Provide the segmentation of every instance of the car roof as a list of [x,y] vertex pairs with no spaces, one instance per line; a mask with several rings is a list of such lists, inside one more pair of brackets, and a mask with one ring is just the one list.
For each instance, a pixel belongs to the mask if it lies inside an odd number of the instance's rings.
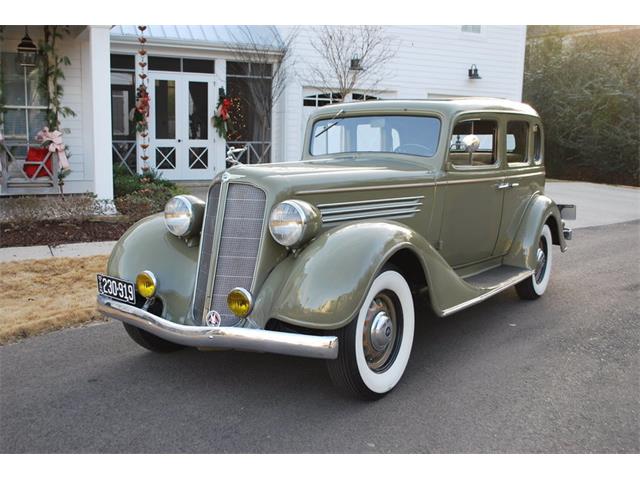
[[334,114],[344,109],[345,113],[373,111],[377,112],[411,110],[438,111],[452,116],[467,111],[494,111],[538,116],[537,112],[527,104],[504,99],[484,97],[458,97],[456,98],[448,98],[428,100],[375,100],[338,103],[318,108],[315,114],[324,116]]

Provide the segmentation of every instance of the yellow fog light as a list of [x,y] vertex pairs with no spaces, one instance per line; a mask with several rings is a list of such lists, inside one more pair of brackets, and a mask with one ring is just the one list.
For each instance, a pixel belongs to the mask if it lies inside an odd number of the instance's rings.
[[237,316],[243,318],[248,316],[251,311],[253,306],[253,302],[251,294],[246,289],[237,287],[230,291],[227,297],[227,303],[231,312]]
[[157,281],[155,276],[151,271],[146,270],[139,273],[136,278],[136,288],[139,294],[145,298],[151,298],[155,294],[157,285]]

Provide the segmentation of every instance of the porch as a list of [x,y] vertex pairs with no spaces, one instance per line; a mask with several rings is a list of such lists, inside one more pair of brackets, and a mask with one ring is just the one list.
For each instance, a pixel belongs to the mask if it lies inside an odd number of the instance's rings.
[[[272,76],[270,62],[277,60],[280,39],[276,29],[267,27],[195,26],[148,26],[145,31],[147,59],[145,67],[151,101],[148,136],[145,143],[136,132],[131,113],[134,108],[140,70],[137,30],[132,26],[115,26],[111,33],[111,62],[112,160],[114,168],[124,169],[131,174],[142,172],[140,153],[142,143],[148,144],[148,164],[165,178],[177,182],[207,183],[219,172],[226,168],[225,160],[229,148],[244,149],[235,154],[235,159],[243,163],[254,164],[272,161],[271,118],[270,105],[265,115],[261,102],[270,101]],[[223,92],[232,102],[227,136],[216,130],[213,120]],[[261,52],[247,58],[247,47],[239,40],[246,37],[261,43],[252,46]]]
[[[55,194],[60,192],[61,164],[59,154],[41,149],[41,141],[36,138],[37,133],[53,123],[62,134],[62,142],[69,157],[69,169],[65,170],[64,193],[94,192],[99,198],[112,198],[110,149],[111,141],[108,89],[110,26],[72,26],[68,28],[37,25],[23,26],[0,26],[0,92],[0,196],[19,195]],[[44,50],[60,61],[57,73],[51,66],[52,56],[45,60]],[[18,47],[29,43],[33,49],[28,59]],[[54,73],[57,79],[50,87]]]

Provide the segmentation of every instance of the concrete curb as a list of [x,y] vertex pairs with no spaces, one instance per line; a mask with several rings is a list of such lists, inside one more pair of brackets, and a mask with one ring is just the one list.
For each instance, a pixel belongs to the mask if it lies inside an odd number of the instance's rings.
[[44,245],[40,246],[14,247],[0,248],[0,263],[13,261],[32,260],[44,259],[56,257],[82,257],[98,255],[109,255],[115,245],[116,241],[109,241],[105,242],[90,242],[84,243],[64,244],[56,246],[50,246]]

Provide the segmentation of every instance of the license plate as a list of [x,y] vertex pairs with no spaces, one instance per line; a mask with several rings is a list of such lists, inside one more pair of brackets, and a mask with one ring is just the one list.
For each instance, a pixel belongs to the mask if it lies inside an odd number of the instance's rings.
[[98,274],[97,276],[98,290],[100,294],[131,304],[136,304],[135,288],[133,283],[116,278]]

